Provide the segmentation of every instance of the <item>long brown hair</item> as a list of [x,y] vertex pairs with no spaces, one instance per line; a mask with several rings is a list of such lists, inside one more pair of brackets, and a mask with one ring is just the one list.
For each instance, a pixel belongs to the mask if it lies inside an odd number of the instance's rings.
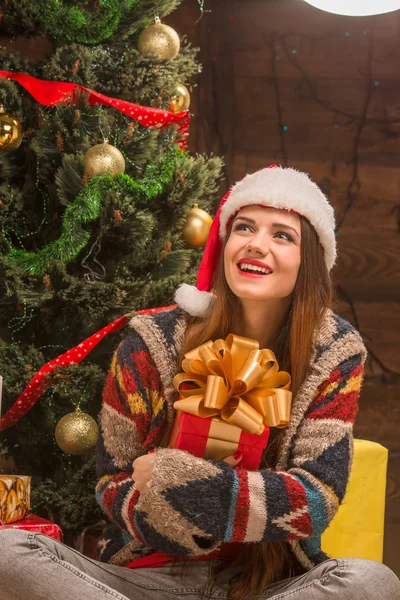
[[[292,378],[292,388],[294,402],[298,390],[305,378],[310,364],[313,350],[313,334],[319,326],[326,310],[332,307],[333,299],[333,288],[331,279],[324,260],[324,251],[315,230],[305,218],[300,217],[301,229],[301,262],[290,306],[287,311],[275,351],[280,368],[289,372]],[[252,595],[262,594],[268,585],[280,579],[291,575],[291,553],[287,541],[243,544],[236,560],[231,566],[239,566],[242,573],[231,582],[227,600],[240,600]],[[185,340],[181,353],[181,358],[188,351],[209,340],[224,338],[230,333],[236,333],[240,325],[242,312],[239,299],[232,292],[225,277],[223,251],[217,267],[214,290],[216,297],[203,317],[189,317]],[[279,449],[280,440],[284,432],[282,430],[264,456],[263,466],[274,467]],[[225,242],[229,239],[230,229]]]

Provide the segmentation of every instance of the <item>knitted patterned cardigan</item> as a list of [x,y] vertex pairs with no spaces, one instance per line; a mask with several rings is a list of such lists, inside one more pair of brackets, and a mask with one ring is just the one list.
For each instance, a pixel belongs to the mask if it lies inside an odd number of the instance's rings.
[[[331,521],[344,497],[353,457],[353,425],[358,408],[366,350],[359,334],[349,323],[329,311],[314,336],[313,356],[308,373],[293,402],[290,424],[284,433],[275,467],[252,472],[217,461],[200,459],[180,450],[167,448],[174,419],[173,403],[177,397],[173,385],[179,352],[183,344],[186,326],[185,314],[178,307],[157,314],[135,316],[130,323],[132,330],[116,351],[104,389],[97,463],[99,479],[95,496],[110,521],[98,546],[99,560],[122,565],[155,550],[182,556],[200,556],[214,551],[224,542],[286,541],[306,571],[329,557],[321,551],[321,535]],[[146,492],[140,496],[131,478],[133,460],[153,446],[157,447],[152,475]]]

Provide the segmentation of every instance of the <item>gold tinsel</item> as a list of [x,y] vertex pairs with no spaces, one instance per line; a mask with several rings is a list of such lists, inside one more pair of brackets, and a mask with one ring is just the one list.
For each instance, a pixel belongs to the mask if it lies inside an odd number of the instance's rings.
[[89,178],[98,175],[109,175],[114,176],[125,172],[125,160],[121,152],[115,147],[105,142],[104,143],[96,145],[89,149],[84,155],[85,171]]
[[61,418],[56,427],[55,434],[56,441],[60,448],[66,453],[76,456],[86,454],[96,446],[98,437],[98,427],[96,421],[89,415],[78,410],[76,412],[70,413]]
[[144,30],[140,35],[138,41],[138,48],[141,55],[146,57],[150,56],[154,57],[160,62],[169,59],[173,59],[178,55],[180,48],[180,41],[177,32],[171,27],[162,23],[157,16],[155,24]]
[[113,211],[114,217],[114,218],[116,225],[120,225],[124,220],[122,216],[120,211],[116,209],[116,210]]
[[135,128],[135,124],[133,121],[128,125],[127,129],[126,138],[129,140],[133,138]]
[[81,181],[81,183],[82,187],[86,185],[90,179],[90,175],[85,171],[82,176]]
[[58,131],[56,137],[57,143],[57,147],[60,153],[63,154],[64,152],[64,140],[63,135],[61,131]]
[[177,174],[180,182],[183,188],[184,186],[185,188],[185,178],[184,174],[180,171],[177,171]]
[[54,294],[54,289],[53,291],[51,278],[47,273],[43,278],[43,283],[46,289],[52,294]]
[[162,251],[160,256],[160,260],[163,260],[168,254],[171,250],[172,248],[172,244],[169,240],[164,246],[163,251]]
[[71,72],[74,76],[76,74],[80,66],[80,61],[78,60],[76,60],[71,70]]
[[80,120],[81,116],[81,111],[78,109],[76,109],[74,115],[74,119],[72,125],[76,125],[79,120]]

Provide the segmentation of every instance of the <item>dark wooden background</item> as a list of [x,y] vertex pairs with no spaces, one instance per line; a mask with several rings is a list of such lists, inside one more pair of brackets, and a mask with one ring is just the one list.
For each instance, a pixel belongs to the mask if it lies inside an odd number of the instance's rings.
[[400,575],[400,560],[397,547],[400,540],[400,375],[400,228],[400,12],[368,18],[341,17],[318,10],[300,0],[205,0],[203,18],[196,23],[201,15],[199,0],[186,0],[167,21],[199,47],[203,70],[192,91],[192,121],[190,142],[192,151],[215,153],[226,157],[225,179],[221,191],[250,172],[274,162],[306,171],[321,185],[335,207],[338,224],[339,261],[334,273],[338,294],[337,312],[347,318],[359,328],[370,352],[355,430],[356,437],[377,441],[389,449],[384,562]]
[[[212,152],[225,157],[225,179],[221,186],[221,193],[245,174],[274,162],[305,170],[321,185],[335,206],[338,223],[339,260],[334,275],[338,292],[338,312],[359,327],[370,353],[355,431],[357,437],[377,441],[389,449],[384,562],[400,576],[400,561],[396,546],[400,539],[400,439],[399,434],[400,412],[400,256],[400,11],[376,17],[360,18],[341,17],[322,12],[299,0],[204,0],[204,16],[198,22],[202,0],[185,0],[167,21],[201,50],[202,73],[194,83],[191,109],[194,114],[191,127],[190,148],[193,152]],[[26,57],[45,60],[50,48],[47,40],[4,39],[0,37],[0,44],[9,45]]]

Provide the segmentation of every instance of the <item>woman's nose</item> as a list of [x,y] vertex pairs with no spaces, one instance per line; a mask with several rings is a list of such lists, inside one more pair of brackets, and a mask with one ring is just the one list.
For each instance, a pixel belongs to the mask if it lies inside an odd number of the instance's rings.
[[256,252],[264,255],[268,254],[269,250],[269,245],[267,236],[258,234],[252,237],[252,238],[247,245],[248,250]]

